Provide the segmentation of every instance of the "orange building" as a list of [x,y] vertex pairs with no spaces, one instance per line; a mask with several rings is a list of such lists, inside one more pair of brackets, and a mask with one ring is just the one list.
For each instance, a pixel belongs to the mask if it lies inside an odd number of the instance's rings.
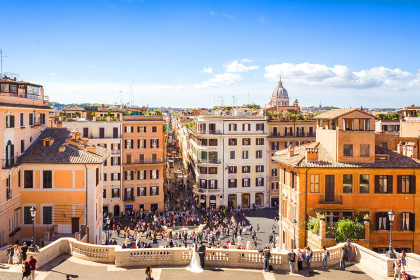
[[19,176],[21,173],[17,160],[49,124],[48,115],[50,108],[42,86],[35,84],[6,77],[0,77],[0,144],[0,162],[1,166],[0,177],[0,185],[3,189],[0,193],[0,248],[6,244],[15,242],[19,240],[21,236],[20,227],[21,222],[20,193]]
[[30,241],[32,234],[32,220],[29,209],[33,206],[38,210],[35,219],[35,243],[39,245],[43,244],[45,234],[53,233],[57,236],[73,236],[77,232],[81,232],[87,227],[88,243],[102,244],[102,184],[103,164],[109,155],[104,148],[90,145],[86,139],[81,139],[80,133],[75,133],[67,129],[47,128],[35,141],[19,160],[20,168],[20,199],[22,224],[21,241]]
[[[390,226],[387,213],[392,209],[396,214],[393,226],[393,240],[394,248],[420,253],[420,197],[417,190],[420,178],[420,161],[375,145],[375,117],[359,109],[351,109],[332,110],[317,116],[316,142],[277,152],[273,158],[278,164],[280,172],[280,232],[279,241],[281,248],[291,248],[294,241],[301,248],[308,244],[307,217],[320,213],[324,215],[328,226],[343,218],[368,215],[373,226],[369,235],[368,246],[375,251],[383,252],[388,248]],[[292,223],[293,219],[297,221],[296,228]]]
[[164,175],[166,138],[165,135],[165,122],[162,116],[124,116],[122,124],[123,126],[123,151],[122,155],[123,175],[122,177],[124,210],[128,213],[141,210],[163,211],[164,207],[164,193],[163,189]]

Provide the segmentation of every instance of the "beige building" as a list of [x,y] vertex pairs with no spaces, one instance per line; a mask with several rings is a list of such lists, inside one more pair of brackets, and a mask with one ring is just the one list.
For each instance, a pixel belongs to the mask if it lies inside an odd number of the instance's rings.
[[400,121],[400,136],[403,137],[420,137],[420,106],[416,106],[412,105],[412,106],[405,107],[395,112],[401,114]]
[[18,160],[26,150],[49,124],[48,115],[50,109],[47,96],[44,96],[44,91],[43,86],[6,77],[0,77],[0,143],[0,162],[1,166],[0,177],[0,184],[2,188],[0,195],[0,248],[6,244],[18,241],[22,236],[20,230],[20,226],[22,222],[22,210],[20,206],[20,189],[19,179],[21,175],[20,167],[17,163]]

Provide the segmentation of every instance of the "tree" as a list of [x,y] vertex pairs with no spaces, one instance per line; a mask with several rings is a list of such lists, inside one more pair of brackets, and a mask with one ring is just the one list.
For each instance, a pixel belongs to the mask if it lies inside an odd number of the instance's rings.
[[363,224],[359,223],[357,219],[354,221],[350,219],[342,219],[335,225],[337,226],[330,227],[328,228],[328,232],[332,235],[337,243],[343,242],[348,239],[353,240],[358,240],[364,238],[365,234],[365,227]]
[[156,109],[155,112],[156,115],[161,116],[162,116],[162,112],[158,109]]
[[273,120],[273,112],[269,111],[266,111],[267,120],[269,121]]

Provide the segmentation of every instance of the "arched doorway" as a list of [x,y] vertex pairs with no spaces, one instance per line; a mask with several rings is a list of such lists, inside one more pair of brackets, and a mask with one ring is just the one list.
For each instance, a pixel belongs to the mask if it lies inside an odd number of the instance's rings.
[[120,215],[120,209],[119,205],[115,205],[114,208],[114,214],[113,212],[114,216],[115,217],[119,217]]

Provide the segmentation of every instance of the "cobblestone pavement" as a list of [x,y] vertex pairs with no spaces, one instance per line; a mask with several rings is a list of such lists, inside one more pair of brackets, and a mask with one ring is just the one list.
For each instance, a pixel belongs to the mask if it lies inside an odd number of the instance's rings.
[[[259,270],[230,269],[220,268],[211,268],[207,269],[201,274],[197,274],[186,271],[184,268],[153,268],[153,278],[156,280],[164,280],[168,279],[175,280],[193,280],[200,279],[204,280],[208,279],[227,280],[239,279],[248,280],[280,280],[299,279],[303,277],[310,277],[313,279],[334,279],[365,280],[372,279],[355,266],[351,266],[345,271],[341,271],[336,269],[324,270],[305,271],[301,274],[291,274],[279,272],[271,273],[266,273]],[[51,263],[45,266],[37,273],[36,280],[64,280],[66,274],[71,274],[71,279],[86,280],[96,279],[107,280],[117,279],[120,280],[136,280],[145,278],[144,268],[135,268],[131,269],[117,268],[115,266],[90,262],[67,256],[62,256]],[[10,269],[16,272],[5,272],[5,268],[0,266],[0,280],[21,280],[21,273],[17,271],[20,267],[16,266]]]

